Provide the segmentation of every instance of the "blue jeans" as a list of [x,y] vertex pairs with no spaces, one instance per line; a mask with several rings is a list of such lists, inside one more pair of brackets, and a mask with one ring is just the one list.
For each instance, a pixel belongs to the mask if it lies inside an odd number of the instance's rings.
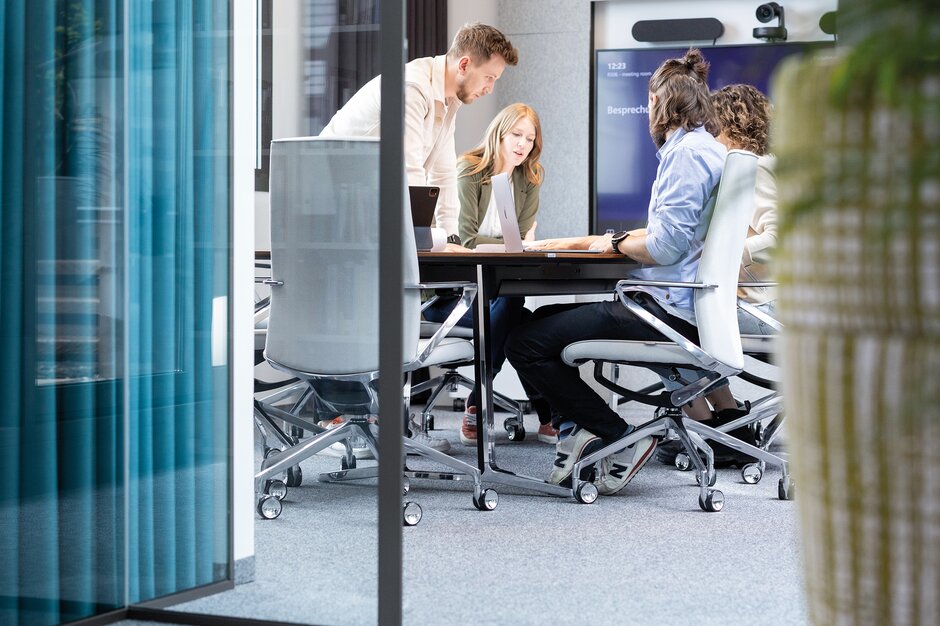
[[[553,410],[608,442],[618,439],[625,433],[627,426],[623,419],[581,378],[579,369],[565,364],[561,357],[562,350],[572,342],[591,339],[664,340],[662,335],[639,319],[617,300],[597,303],[553,305],[536,309],[529,321],[510,334],[505,347],[506,354],[531,397],[538,395],[545,399]],[[634,292],[630,298],[691,340],[698,342],[697,328],[680,318],[670,315],[658,306],[652,297],[640,292]]]
[[[772,335],[778,332],[762,321],[743,310],[738,309],[737,314],[739,327],[741,335]],[[756,305],[757,308],[776,320],[775,309],[775,299],[760,305]]]
[[[518,297],[498,297],[490,302],[490,333],[491,359],[494,375],[499,372],[506,359],[504,347],[509,333],[532,314],[524,305],[524,298]],[[443,323],[449,315],[458,301],[458,297],[441,297],[423,312],[425,319],[430,322]],[[457,323],[458,326],[472,328],[474,324],[474,307],[471,307]],[[476,387],[470,393],[467,400],[467,406],[479,406]]]

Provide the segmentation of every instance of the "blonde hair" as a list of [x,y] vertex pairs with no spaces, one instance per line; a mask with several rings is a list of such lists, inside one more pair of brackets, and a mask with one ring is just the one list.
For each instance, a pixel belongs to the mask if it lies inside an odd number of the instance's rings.
[[534,109],[523,103],[515,103],[504,108],[490,123],[481,142],[478,146],[462,155],[461,159],[472,166],[463,175],[468,176],[483,172],[482,182],[488,182],[496,172],[500,155],[500,143],[522,118],[528,119],[535,127],[535,137],[532,148],[526,158],[519,166],[530,183],[537,185],[542,183],[544,169],[539,162],[542,146],[542,135],[540,121]]
[[721,130],[734,145],[753,152],[758,155],[765,155],[768,150],[768,135],[770,119],[770,104],[766,96],[753,86],[745,84],[736,84],[726,86],[712,93],[711,100],[715,107]]
[[466,23],[458,30],[446,55],[453,60],[465,56],[470,57],[475,65],[487,62],[493,54],[498,55],[504,59],[507,65],[514,66],[518,64],[518,51],[500,31],[493,27],[482,23]]

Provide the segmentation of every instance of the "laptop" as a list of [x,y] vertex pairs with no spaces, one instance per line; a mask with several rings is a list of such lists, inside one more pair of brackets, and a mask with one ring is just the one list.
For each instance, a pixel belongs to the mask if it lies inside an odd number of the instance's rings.
[[[526,246],[538,246],[540,242],[523,242],[520,234],[509,177],[505,172],[492,177],[493,195],[503,237],[504,245],[504,251],[508,253],[517,253],[525,251],[543,253],[576,253],[583,254],[600,253],[600,250],[578,249],[553,249],[547,250],[533,249]],[[475,249],[483,252],[497,251],[494,248],[501,245],[488,246],[482,244]]]
[[409,186],[409,193],[413,225],[417,249],[421,251],[431,250],[433,246],[431,227],[433,226],[434,214],[438,197],[441,189],[436,186]]

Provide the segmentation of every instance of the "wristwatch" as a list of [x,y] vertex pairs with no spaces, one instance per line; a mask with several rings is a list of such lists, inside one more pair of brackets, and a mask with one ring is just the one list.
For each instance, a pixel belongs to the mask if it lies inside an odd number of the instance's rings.
[[461,241],[459,235],[455,234],[454,234],[447,236],[447,243],[455,244],[460,245]]
[[620,243],[630,236],[628,231],[624,230],[613,234],[611,238],[611,243],[614,253],[620,253],[619,246]]

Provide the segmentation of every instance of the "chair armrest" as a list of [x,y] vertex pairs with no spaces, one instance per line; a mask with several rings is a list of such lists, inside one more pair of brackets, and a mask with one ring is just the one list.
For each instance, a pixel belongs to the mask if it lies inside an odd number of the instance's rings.
[[[729,367],[716,359],[689,340],[667,324],[627,297],[626,287],[633,285],[651,285],[654,281],[620,281],[617,286],[616,293],[622,304],[642,321],[655,329],[688,353],[703,369],[713,373],[704,377],[670,393],[670,397],[675,406],[681,406],[706,392],[718,380],[738,374],[740,370]],[[710,288],[707,284],[701,288]]]
[[757,288],[762,287],[773,287],[777,286],[777,282],[757,281],[751,281],[747,282],[739,282],[737,286],[742,287]]
[[454,282],[444,282],[422,283],[411,285],[406,285],[405,288],[426,290],[427,289],[463,289],[473,286],[475,292],[476,283],[469,281],[456,281]]
[[459,283],[424,283],[414,286],[414,288],[426,289],[431,288],[462,288],[460,298],[454,308],[445,320],[429,339],[426,348],[415,358],[415,363],[419,366],[426,361],[429,356],[470,308],[477,293],[477,284],[470,282],[461,282]]
[[700,283],[664,281],[651,281],[632,279],[619,280],[617,286],[618,291],[623,285],[644,286],[671,287],[701,289],[714,289],[718,286],[713,284]]
[[763,322],[778,332],[783,332],[783,325],[778,321],[752,304],[738,298],[737,302],[737,306],[751,316]]
[[714,370],[721,365],[718,361],[680,333],[629,298],[625,287],[629,285],[644,284],[652,284],[642,281],[619,281],[616,291],[618,297],[623,305],[645,323],[664,335],[667,339],[677,344],[699,362],[704,369]]

